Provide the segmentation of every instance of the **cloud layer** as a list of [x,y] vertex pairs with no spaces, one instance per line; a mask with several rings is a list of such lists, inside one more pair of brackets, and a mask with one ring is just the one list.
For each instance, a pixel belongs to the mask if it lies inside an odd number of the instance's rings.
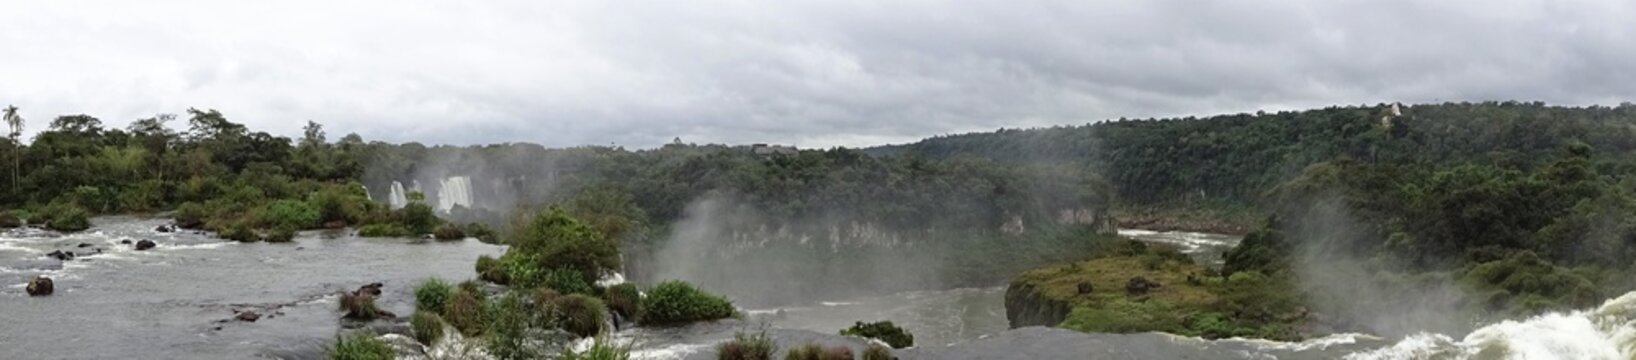
[[1098,121],[1102,119],[1292,109],[1342,104],[1518,99],[1567,104],[1616,104],[1636,97],[1636,4],[1618,1],[1207,1],[1161,0],[1070,2],[1024,1],[572,1],[401,1],[164,2],[15,2],[0,8],[0,104],[17,104],[36,131],[59,113],[89,113],[117,126],[139,117],[194,107],[220,109],[235,121],[293,136],[306,119],[325,123],[332,134],[358,132],[368,139],[460,144],[525,141],[557,146],[590,144],[650,147],[679,137],[688,142],[788,143],[811,147],[864,145],[908,141],[935,134]]

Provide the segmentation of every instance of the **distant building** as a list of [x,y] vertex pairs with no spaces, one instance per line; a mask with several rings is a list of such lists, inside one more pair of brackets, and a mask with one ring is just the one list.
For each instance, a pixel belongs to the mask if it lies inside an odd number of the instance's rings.
[[778,155],[792,155],[798,153],[798,148],[791,146],[774,145],[764,144],[754,144],[750,146],[753,154],[765,156]]

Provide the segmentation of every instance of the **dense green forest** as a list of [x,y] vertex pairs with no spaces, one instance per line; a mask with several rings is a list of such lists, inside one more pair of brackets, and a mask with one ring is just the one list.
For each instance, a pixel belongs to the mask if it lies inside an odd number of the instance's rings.
[[[1107,178],[1124,207],[1213,207],[1254,214],[1266,220],[1227,256],[1225,275],[1249,271],[1293,280],[1289,293],[1300,293],[1328,323],[1367,329],[1384,317],[1411,316],[1409,303],[1443,283],[1459,290],[1436,305],[1468,320],[1524,315],[1547,310],[1585,307],[1633,289],[1629,259],[1636,250],[1636,178],[1636,106],[1557,107],[1537,103],[1489,102],[1401,106],[1333,107],[1319,110],[1175,119],[1120,120],[1081,126],[945,136],[907,145],[869,149],[870,153],[935,158],[979,158],[1028,163],[1074,164]],[[1343,286],[1380,292],[1376,294],[1337,292],[1330,286],[1338,272],[1358,272]]]

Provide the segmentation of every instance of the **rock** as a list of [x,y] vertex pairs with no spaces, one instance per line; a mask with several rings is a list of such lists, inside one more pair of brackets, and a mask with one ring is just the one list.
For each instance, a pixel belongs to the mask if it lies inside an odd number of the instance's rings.
[[347,223],[341,220],[334,220],[336,221],[331,221],[323,223],[322,227],[326,229],[342,229],[346,227]]
[[161,225],[153,229],[157,232],[162,233],[170,233],[175,231],[175,228],[169,225]]
[[9,213],[0,213],[0,228],[15,228],[20,227],[24,225],[23,221],[17,217]]
[[1094,291],[1094,287],[1092,283],[1088,282],[1082,282],[1077,284],[1077,288],[1078,294],[1083,295],[1092,293]]
[[1202,280],[1194,273],[1190,273],[1186,280],[1188,284],[1197,286],[1202,285]]
[[304,247],[302,247],[298,246],[298,247],[294,249],[298,251],[300,250],[304,250]]
[[71,252],[66,252],[59,250],[46,254],[47,257],[52,258],[63,261],[73,260],[74,254]]
[[1135,295],[1144,294],[1154,289],[1159,289],[1162,285],[1156,282],[1151,281],[1143,277],[1132,277],[1127,283],[1126,289],[1128,294]]
[[359,288],[354,294],[367,294],[373,296],[378,297],[382,294],[382,290],[383,284],[378,282],[365,285]]
[[128,239],[125,239],[120,241],[120,244],[132,244],[132,241]]
[[51,295],[54,291],[54,283],[51,279],[41,275],[37,275],[27,283],[26,292],[31,296],[42,296]]
[[142,240],[135,243],[135,250],[141,251],[151,249],[156,247],[156,243],[150,240]]
[[77,244],[78,249],[79,248],[84,248],[93,246],[92,244],[86,243],[81,243]]
[[254,322],[260,319],[260,315],[253,311],[245,310],[246,311],[239,312],[235,317],[236,320],[248,322]]
[[1032,283],[1015,281],[1007,287],[1005,295],[1005,308],[1008,325],[1013,329],[1032,326],[1056,326],[1065,320],[1072,308],[1068,302],[1046,296],[1040,288]]

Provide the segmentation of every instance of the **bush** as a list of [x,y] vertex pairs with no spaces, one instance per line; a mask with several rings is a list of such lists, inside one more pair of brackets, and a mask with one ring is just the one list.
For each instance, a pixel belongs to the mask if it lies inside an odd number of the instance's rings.
[[455,289],[449,283],[437,278],[429,278],[420,282],[415,289],[416,309],[438,314],[443,312],[446,304],[454,294]]
[[340,309],[346,312],[345,318],[360,320],[372,320],[380,317],[383,313],[377,306],[375,302],[375,296],[367,294],[355,294],[350,293],[342,295],[340,303]]
[[872,344],[864,350],[862,354],[862,360],[892,360],[896,359],[892,355],[890,349],[884,346],[877,344]]
[[442,221],[436,217],[434,210],[429,206],[420,202],[412,202],[394,213],[395,222],[400,224],[414,235],[431,233]]
[[376,334],[369,332],[358,332],[351,335],[337,337],[336,344],[329,350],[329,359],[334,360],[394,360],[395,354],[392,348],[384,342],[376,338]]
[[394,224],[386,224],[371,224],[362,226],[358,228],[358,236],[363,237],[414,237],[414,233],[400,225]]
[[413,333],[417,341],[427,345],[432,345],[443,337],[444,331],[444,322],[436,313],[424,310],[418,310],[412,315],[410,323]]
[[717,360],[770,360],[777,350],[776,346],[763,330],[755,335],[740,332],[736,334],[734,339],[717,346]]
[[638,319],[641,313],[641,294],[635,285],[630,283],[624,283],[609,287],[604,292],[604,299],[609,308],[623,318],[629,320],[634,320]]
[[15,228],[23,225],[22,217],[11,211],[0,212],[0,228]]
[[48,229],[65,232],[73,232],[82,231],[90,228],[89,218],[90,214],[85,208],[71,204],[61,203],[50,205],[41,210],[41,214],[37,215],[43,219],[45,225]]
[[481,297],[475,292],[462,290],[455,293],[445,306],[442,316],[445,321],[467,336],[477,336],[481,334],[484,328],[483,319],[483,305]]
[[451,224],[444,224],[437,227],[433,232],[434,238],[438,240],[463,240],[466,236],[465,232],[458,226]]
[[504,285],[510,284],[510,279],[506,270],[501,266],[500,261],[487,255],[483,255],[478,258],[475,264],[475,270],[481,280],[497,284]]
[[885,321],[870,323],[865,323],[860,321],[855,323],[852,327],[840,331],[840,335],[851,336],[857,336],[866,338],[875,339],[885,342],[892,347],[900,349],[913,346],[913,335],[889,321]]
[[464,229],[463,229],[467,236],[476,238],[481,242],[493,244],[498,242],[498,235],[486,225],[474,222],[466,225]]
[[175,212],[173,216],[175,222],[177,226],[185,229],[197,229],[201,228],[205,225],[208,213],[204,205],[193,202],[188,202],[180,205]]
[[274,243],[282,243],[291,242],[297,234],[297,230],[295,228],[287,226],[280,226],[268,232],[262,239],[267,242]]
[[647,297],[643,299],[641,306],[643,310],[642,318],[645,324],[659,325],[676,324],[699,321],[715,320],[730,317],[735,313],[732,303],[720,296],[707,293],[686,282],[678,281],[665,281],[650,289]]
[[554,302],[554,308],[558,316],[557,319],[563,330],[581,337],[595,336],[603,330],[605,325],[607,308],[601,301],[595,298],[581,294],[571,294],[557,298]]
[[854,358],[851,349],[845,346],[835,346],[825,347],[813,342],[808,343],[791,349],[786,353],[785,360],[851,360]]
[[316,228],[321,218],[319,211],[306,202],[286,199],[276,201],[267,205],[261,215],[261,224],[270,228],[287,227],[298,229],[307,229]]
[[595,338],[590,347],[581,352],[575,352],[570,348],[565,348],[558,359],[561,360],[627,360],[631,358],[631,344],[619,345],[602,337]]
[[519,253],[535,259],[537,270],[567,268],[578,272],[587,284],[595,282],[604,273],[618,269],[620,265],[618,243],[602,237],[600,232],[567,214],[563,209],[554,207],[537,215],[511,235],[509,253]]
[[584,277],[577,271],[563,268],[565,269],[557,269],[546,273],[541,281],[543,286],[554,289],[563,294],[594,294],[595,290],[590,283],[584,281]]
[[527,346],[526,332],[529,321],[528,315],[517,292],[510,292],[505,295],[492,298],[485,305],[485,336],[487,337],[489,353],[500,359],[532,359],[540,357],[535,350]]
[[555,307],[556,300],[561,297],[561,294],[554,290],[547,288],[538,288],[533,291],[533,296],[532,303],[533,307],[534,321],[537,326],[544,328],[556,328],[558,323],[558,313]]
[[248,226],[242,223],[235,223],[222,230],[218,234],[221,238],[242,242],[254,242],[260,239]]

